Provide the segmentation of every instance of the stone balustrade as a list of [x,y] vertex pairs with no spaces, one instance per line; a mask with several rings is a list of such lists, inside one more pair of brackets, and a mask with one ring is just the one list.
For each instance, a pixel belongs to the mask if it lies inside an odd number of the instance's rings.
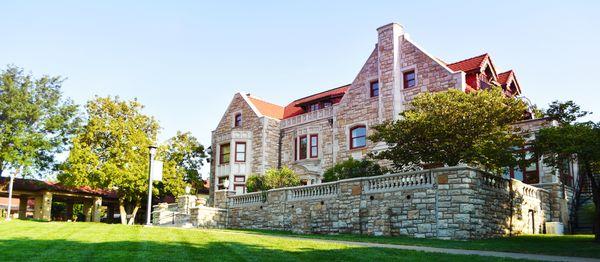
[[260,204],[266,201],[264,192],[253,192],[255,193],[250,193],[246,194],[231,196],[229,198],[229,202],[230,206],[238,206],[251,205]]
[[333,117],[333,106],[309,112],[282,120],[280,124],[282,128],[285,128],[310,122],[322,119],[327,118]]
[[301,200],[319,198],[324,198],[337,196],[339,192],[339,186],[338,182],[333,182],[327,183],[320,184],[286,189],[286,195],[288,196],[288,200]]
[[430,171],[419,171],[415,172],[396,174],[392,174],[375,177],[365,178],[363,181],[363,190],[370,193],[373,192],[380,192],[393,191],[412,188],[432,187],[434,184],[434,174]]

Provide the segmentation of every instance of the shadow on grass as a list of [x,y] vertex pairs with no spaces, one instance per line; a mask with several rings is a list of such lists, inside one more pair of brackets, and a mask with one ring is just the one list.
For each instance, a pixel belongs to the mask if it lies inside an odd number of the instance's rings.
[[24,238],[0,240],[0,253],[3,261],[193,261],[197,260],[208,261],[346,261],[396,261],[400,260],[423,261],[463,261],[467,259],[471,261],[500,261],[500,259],[476,256],[463,256],[390,249],[355,247],[336,247],[319,249],[307,247],[288,250],[231,241],[221,242],[204,242],[199,244],[184,242],[126,241],[102,242],[97,243],[72,241],[63,239],[47,240]]
[[252,229],[225,230],[228,231],[241,231],[248,234],[266,235],[275,236],[290,236],[311,239],[315,239],[338,240],[356,242],[365,242],[402,245],[423,246],[446,248],[476,250],[496,251],[565,256],[600,258],[600,243],[594,241],[593,235],[528,235],[464,241],[462,240],[448,240],[417,238],[405,236],[377,236],[346,234],[329,235],[317,234],[299,234],[288,231],[283,231]]

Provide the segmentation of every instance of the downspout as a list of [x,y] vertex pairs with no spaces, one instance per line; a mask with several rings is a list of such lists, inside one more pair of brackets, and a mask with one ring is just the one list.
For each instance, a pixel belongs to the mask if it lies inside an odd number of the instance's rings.
[[283,130],[280,129],[278,143],[278,157],[277,168],[279,169],[281,168],[282,160],[282,148],[283,132],[284,134]]

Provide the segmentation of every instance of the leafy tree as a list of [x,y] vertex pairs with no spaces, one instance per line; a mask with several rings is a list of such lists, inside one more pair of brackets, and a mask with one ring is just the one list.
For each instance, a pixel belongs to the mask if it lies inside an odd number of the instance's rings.
[[[593,175],[600,173],[600,123],[587,122],[583,123],[575,123],[576,119],[587,114],[587,112],[581,111],[579,107],[571,101],[564,103],[554,102],[546,112],[548,116],[560,123],[560,126],[548,127],[544,128],[538,131],[533,144],[536,154],[540,156],[544,156],[544,162],[549,165],[559,169],[563,168],[564,161],[570,161],[576,159],[581,167],[580,172],[581,178],[588,177],[592,191],[592,198],[596,207],[594,223],[595,239],[600,242],[600,177]],[[583,185],[579,185],[577,189],[576,196],[581,193]]]
[[55,155],[64,151],[67,147],[69,138],[74,134],[80,122],[78,114],[78,108],[70,99],[64,98],[60,90],[63,81],[61,77],[44,76],[36,78],[30,74],[23,73],[23,69],[13,66],[9,66],[4,70],[0,71],[0,176],[4,170],[12,169],[16,171],[22,170],[24,175],[31,174],[35,171],[53,170],[56,166]]
[[468,164],[482,167],[491,170],[498,170],[505,166],[515,166],[517,162],[512,149],[523,146],[524,139],[511,124],[523,119],[523,115],[527,108],[524,102],[516,98],[505,96],[499,87],[468,93],[452,89],[442,92],[421,94],[412,101],[409,109],[401,113],[401,117],[398,121],[384,123],[373,128],[377,131],[368,138],[375,142],[385,142],[390,148],[378,154],[374,158],[391,160],[394,166],[401,170],[413,169],[428,164],[443,164],[451,166],[461,164]]
[[[125,207],[129,207],[131,217],[128,224],[133,224],[142,200],[146,196],[148,187],[148,146],[155,143],[159,125],[155,119],[141,113],[143,106],[137,101],[122,101],[116,97],[97,97],[86,104],[87,121],[79,133],[72,139],[73,146],[67,159],[62,167],[63,173],[59,174],[58,179],[65,184],[77,186],[89,186],[93,188],[106,188],[116,190],[119,198],[119,204],[122,224],[126,224],[128,212]],[[170,184],[169,179],[177,179],[171,174],[176,174],[168,163],[165,167],[164,184]],[[155,188],[153,193],[157,194],[159,190]]]
[[207,156],[205,153],[204,146],[193,136],[189,132],[183,133],[178,131],[176,135],[167,141],[161,148],[161,153],[159,154],[164,161],[167,168],[172,169],[173,175],[181,179],[172,179],[168,182],[177,182],[177,184],[170,187],[167,191],[173,192],[182,187],[180,182],[189,183],[195,192],[199,190],[204,186],[204,182],[199,171],[203,165],[203,161]]
[[324,172],[324,182],[328,182],[351,178],[360,177],[365,177],[382,175],[387,171],[376,163],[367,159],[357,160],[351,158],[342,162],[338,163]]
[[258,175],[254,175],[249,177],[247,183],[247,191],[249,192],[264,191],[277,188],[296,186],[300,185],[300,178],[294,171],[287,167],[283,167],[279,169],[274,168],[268,169],[263,176]]

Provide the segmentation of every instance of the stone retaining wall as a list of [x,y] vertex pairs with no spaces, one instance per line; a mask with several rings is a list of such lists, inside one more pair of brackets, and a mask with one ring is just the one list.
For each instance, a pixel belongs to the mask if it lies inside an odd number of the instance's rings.
[[375,235],[404,235],[418,237],[449,239],[474,239],[501,236],[511,233],[542,233],[542,226],[549,217],[548,191],[527,185],[515,180],[508,180],[468,167],[453,167],[365,178],[352,179],[315,185],[280,189],[234,196],[226,196],[226,191],[217,192],[220,196],[215,198],[227,201],[215,204],[227,209],[227,227],[259,229],[288,230],[300,233],[331,234],[344,233]]

